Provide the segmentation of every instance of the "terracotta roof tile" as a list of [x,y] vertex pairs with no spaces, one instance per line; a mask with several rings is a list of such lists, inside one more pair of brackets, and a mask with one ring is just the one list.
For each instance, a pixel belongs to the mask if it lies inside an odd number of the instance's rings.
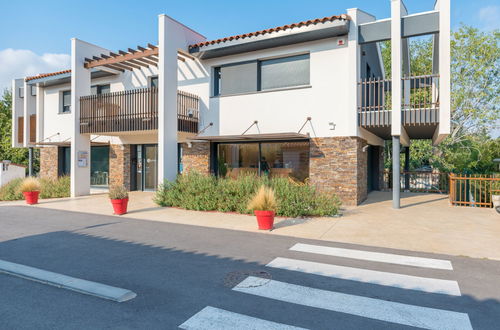
[[60,71],[56,72],[39,74],[35,76],[27,77],[26,76],[25,81],[28,81],[32,80],[46,77],[59,75],[62,74],[69,73],[72,71],[70,70],[62,70],[64,71]]
[[190,49],[197,48],[210,45],[217,44],[242,38],[247,38],[264,34],[276,32],[293,28],[298,27],[306,26],[314,24],[329,22],[336,20],[350,20],[350,16],[343,14],[341,15],[337,15],[305,21],[294,23],[272,28],[266,29],[259,31],[243,34],[227,37],[222,38],[214,40],[202,42],[195,44],[189,46]]

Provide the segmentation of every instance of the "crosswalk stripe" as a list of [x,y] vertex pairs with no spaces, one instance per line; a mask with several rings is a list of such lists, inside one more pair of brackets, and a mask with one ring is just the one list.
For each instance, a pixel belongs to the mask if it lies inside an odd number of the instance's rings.
[[236,291],[286,302],[364,317],[384,321],[405,325],[429,329],[472,329],[468,314],[464,313],[431,308],[412,305],[353,295],[329,291],[250,276],[232,289]]
[[363,269],[326,264],[301,260],[278,257],[265,266],[295,271],[355,281],[395,287],[433,293],[439,293],[457,296],[461,295],[457,281],[428,278]]
[[178,328],[192,330],[207,330],[211,329],[224,330],[231,330],[235,329],[242,330],[256,330],[260,329],[273,330],[305,330],[307,329],[287,325],[244,315],[209,306],[207,306],[199,312],[182,324]]
[[319,254],[333,256],[356,259],[370,261],[404,265],[419,267],[439,269],[449,270],[453,270],[451,262],[447,260],[427,258],[386,253],[374,252],[359,250],[340,248],[297,243],[290,250],[295,251]]

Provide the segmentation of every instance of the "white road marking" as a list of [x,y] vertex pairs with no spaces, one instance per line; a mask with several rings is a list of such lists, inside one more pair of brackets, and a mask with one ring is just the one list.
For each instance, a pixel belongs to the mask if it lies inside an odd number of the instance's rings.
[[68,276],[27,266],[6,261],[0,260],[0,273],[4,273],[12,275],[34,281],[90,295],[119,302],[123,302],[132,299],[136,297],[136,293],[129,290],[98,283]]
[[456,312],[412,305],[353,295],[329,291],[271,280],[250,276],[232,289],[236,291],[268,298],[291,303],[369,318],[399,324],[429,329],[452,329],[456,330],[463,329],[472,329],[471,323],[467,313]]
[[333,256],[356,259],[370,261],[404,265],[419,267],[449,270],[453,270],[451,262],[447,260],[427,258],[394,254],[374,252],[359,250],[339,248],[306,244],[299,243],[290,248],[290,250],[295,251],[319,254]]
[[294,259],[284,258],[278,257],[265,266],[307,273],[361,282],[421,291],[432,293],[438,293],[457,296],[462,296],[457,281],[428,278],[385,272],[349,267],[340,266]]
[[220,330],[231,330],[235,329],[242,330],[306,330],[306,329],[269,321],[240,314],[209,306],[207,306],[178,327],[178,328],[192,330],[207,330],[211,329]]

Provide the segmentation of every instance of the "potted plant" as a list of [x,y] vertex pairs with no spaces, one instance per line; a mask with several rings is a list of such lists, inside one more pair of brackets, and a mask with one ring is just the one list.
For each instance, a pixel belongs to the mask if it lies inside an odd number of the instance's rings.
[[256,216],[259,230],[271,230],[273,229],[275,213],[277,206],[275,195],[273,189],[262,185],[259,189],[254,195],[249,202],[247,206],[248,210],[253,211]]
[[41,186],[40,188],[40,183],[38,179],[34,177],[26,177],[21,183],[19,187],[19,191],[24,195],[26,203],[30,205],[37,204],[40,192]]
[[114,214],[118,215],[122,215],[126,213],[127,213],[128,199],[128,193],[126,189],[123,185],[115,185],[110,187],[109,192],[109,197],[113,206],[114,212]]

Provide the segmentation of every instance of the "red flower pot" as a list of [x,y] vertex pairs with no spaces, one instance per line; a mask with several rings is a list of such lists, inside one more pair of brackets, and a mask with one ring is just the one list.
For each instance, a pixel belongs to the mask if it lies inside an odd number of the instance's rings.
[[39,195],[40,192],[38,191],[30,191],[28,192],[23,192],[23,194],[25,198],[27,204],[31,205],[36,204],[38,203]]
[[127,213],[128,198],[124,199],[111,199],[111,202],[113,206],[114,212],[114,214],[118,215],[122,215],[126,213]]
[[255,214],[257,218],[258,226],[259,230],[269,230],[273,229],[273,228],[275,213],[274,211],[261,211],[255,210],[254,213]]

